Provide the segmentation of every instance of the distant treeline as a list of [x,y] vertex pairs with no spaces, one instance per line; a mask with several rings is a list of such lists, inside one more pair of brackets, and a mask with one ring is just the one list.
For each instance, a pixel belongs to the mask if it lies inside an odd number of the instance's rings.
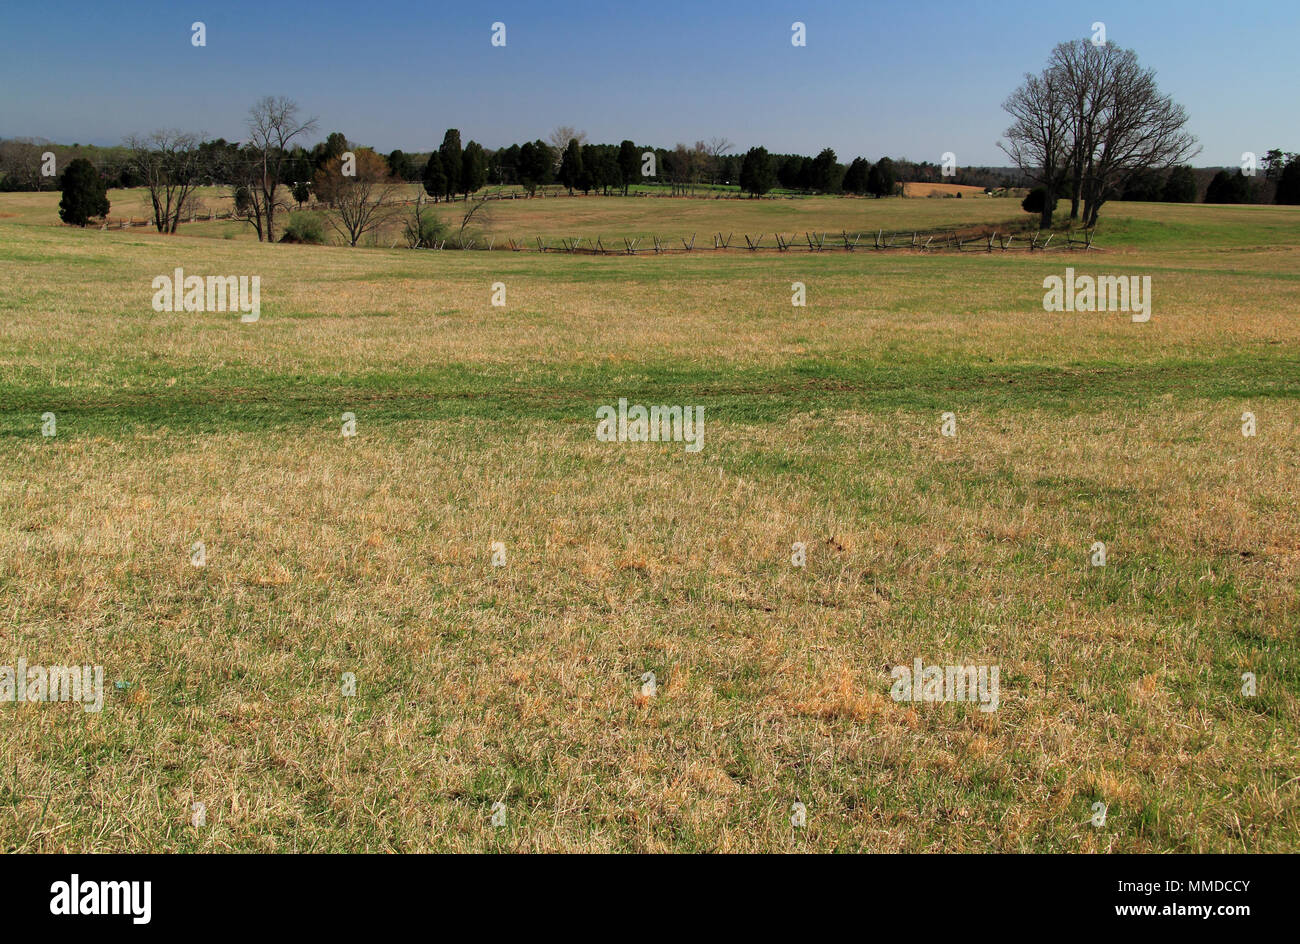
[[[860,157],[843,164],[829,147],[816,155],[770,154],[758,147],[745,154],[728,153],[732,146],[724,138],[667,148],[624,140],[619,144],[592,144],[579,132],[558,128],[550,137],[496,149],[486,149],[473,140],[461,145],[459,130],[449,129],[439,149],[429,152],[393,151],[384,156],[392,175],[399,180],[425,183],[429,192],[439,198],[474,192],[484,186],[519,186],[529,190],[557,184],[585,193],[625,193],[637,185],[664,185],[674,194],[696,194],[710,189],[742,187],[742,171],[748,156],[753,173],[746,179],[760,194],[775,189],[798,193],[892,194],[898,181],[944,182],[996,189],[1023,185],[1022,175],[1014,168],[961,167],[945,177],[938,163],[885,157],[874,164]],[[55,144],[41,139],[0,139],[0,191],[58,190],[58,178],[42,174],[44,153],[52,153],[59,171],[76,158],[87,159],[111,188],[146,186],[145,176],[131,146],[104,147]],[[321,168],[344,152],[367,149],[335,131],[311,148],[294,146],[281,166],[282,185],[309,184]],[[219,138],[197,143],[197,160],[203,184],[237,186],[241,179],[236,167],[249,160],[239,143]]]
[[1214,204],[1300,204],[1300,155],[1273,149],[1266,154],[1252,174],[1246,174],[1241,167],[1227,168],[1194,168],[1183,166],[1161,171],[1150,171],[1139,174],[1129,181],[1121,196],[1121,200],[1160,202],[1202,202]]
[[[940,182],[996,189],[1026,187],[1030,182],[1018,169],[1003,167],[959,167],[946,177],[939,163],[885,157],[873,164],[860,156],[844,165],[829,147],[815,155],[769,154],[761,147],[742,154],[730,154],[731,143],[721,139],[668,149],[625,140],[619,144],[587,144],[578,131],[562,147],[554,144],[572,129],[557,129],[550,137],[490,150],[471,140],[462,147],[458,130],[449,128],[439,149],[429,152],[391,151],[383,160],[396,180],[421,184],[436,200],[475,192],[486,186],[519,186],[533,193],[539,187],[560,185],[582,193],[626,193],[634,186],[659,185],[681,196],[735,188],[758,195],[779,189],[790,193],[884,195],[895,193],[900,182]],[[1129,201],[1247,204],[1300,204],[1300,155],[1273,148],[1260,159],[1257,173],[1247,174],[1240,168],[1194,168],[1187,166],[1138,173],[1128,181],[1118,199]],[[0,191],[60,190],[59,175],[43,175],[45,153],[53,154],[57,172],[79,157],[92,163],[108,188],[132,188],[148,184],[139,156],[131,146],[60,145],[37,139],[0,139]],[[371,150],[350,141],[339,131],[310,147],[293,146],[280,168],[280,182],[304,201],[319,170],[346,151]],[[238,187],[250,158],[243,145],[220,138],[195,144],[199,184]],[[1063,183],[1057,197],[1070,196]]]
[[[1134,174],[1118,197],[1121,201],[1227,204],[1300,204],[1300,154],[1291,154],[1275,149],[1267,153],[1254,174],[1246,174],[1242,168],[1194,168],[1184,165],[1161,170],[1150,170]],[[1043,202],[1043,187],[1033,187],[1023,206],[1028,212],[1039,212]],[[1069,188],[1064,181],[1056,193],[1057,199],[1069,199]]]

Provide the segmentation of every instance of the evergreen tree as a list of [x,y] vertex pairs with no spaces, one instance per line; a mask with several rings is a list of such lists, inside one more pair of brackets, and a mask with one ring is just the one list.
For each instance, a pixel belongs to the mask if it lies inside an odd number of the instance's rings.
[[877,198],[894,194],[897,181],[896,173],[892,159],[884,157],[871,168],[868,175],[868,191]]
[[448,186],[446,175],[443,169],[441,157],[438,151],[433,151],[425,165],[422,177],[423,185],[426,193],[436,199],[446,195]]
[[313,167],[312,172],[319,169],[331,160],[339,156],[348,149],[348,143],[345,135],[339,132],[332,132],[327,137],[325,141],[317,144],[313,149],[311,155]]
[[844,176],[842,183],[842,188],[845,192],[857,194],[864,194],[868,192],[868,179],[870,164],[859,156],[851,162]]
[[463,154],[460,192],[467,194],[474,193],[485,185],[487,173],[487,162],[486,155],[481,145],[474,141],[470,141],[465,147]]
[[821,151],[811,163],[810,168],[810,188],[824,193],[832,193],[839,190],[839,183],[837,172],[839,168],[835,152],[829,147]]
[[776,177],[769,154],[764,147],[754,147],[747,152],[742,163],[740,174],[740,185],[743,192],[748,192],[759,197],[771,190],[776,182]]
[[66,223],[85,227],[91,217],[105,217],[111,208],[106,193],[106,185],[93,165],[83,157],[71,161],[62,175],[61,186],[63,193],[59,206],[59,216]]
[[641,156],[633,142],[629,140],[625,140],[620,143],[617,160],[622,179],[623,192],[626,196],[629,187],[640,179]]
[[413,178],[413,170],[410,159],[402,150],[398,149],[389,154],[387,160],[392,175],[399,180],[406,181]]
[[533,142],[526,142],[520,149],[518,170],[521,184],[531,193],[535,193],[537,188],[549,182],[552,178],[554,163],[553,151],[544,141],[537,140]]
[[1288,163],[1283,166],[1279,174],[1275,197],[1275,203],[1286,205],[1300,205],[1300,155],[1293,155]]
[[461,179],[463,171],[463,158],[460,134],[457,129],[448,129],[445,134],[444,139],[439,149],[443,172],[446,179],[445,194],[449,199],[461,191]]
[[1191,167],[1184,165],[1172,169],[1163,189],[1161,196],[1162,202],[1187,203],[1196,203],[1198,188],[1194,172]]
[[1248,202],[1250,197],[1250,183],[1239,168],[1235,174],[1230,175],[1226,170],[1221,170],[1215,175],[1207,189],[1205,203],[1234,204],[1240,204]]
[[572,193],[573,189],[578,186],[583,174],[583,167],[581,149],[576,139],[570,139],[562,156],[558,174],[559,181]]

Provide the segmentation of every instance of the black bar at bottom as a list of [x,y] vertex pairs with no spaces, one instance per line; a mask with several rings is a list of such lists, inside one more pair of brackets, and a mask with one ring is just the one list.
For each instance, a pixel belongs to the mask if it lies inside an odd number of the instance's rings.
[[551,862],[540,874],[529,859],[372,856],[11,856],[0,857],[0,896],[9,934],[29,926],[93,932],[111,927],[131,935],[185,930],[326,933],[420,926],[454,916],[499,930],[516,923],[520,929],[602,927],[620,934],[660,936],[690,915],[692,931],[707,923],[731,930],[781,919],[822,922],[839,917],[865,929],[950,934],[1042,921],[1045,929],[1166,928],[1182,934],[1193,928],[1231,934],[1265,916],[1275,923],[1286,916],[1277,862],[1255,856],[980,856],[784,858],[759,865],[754,857],[718,858],[688,857],[651,861],[641,857],[593,868],[592,861]]

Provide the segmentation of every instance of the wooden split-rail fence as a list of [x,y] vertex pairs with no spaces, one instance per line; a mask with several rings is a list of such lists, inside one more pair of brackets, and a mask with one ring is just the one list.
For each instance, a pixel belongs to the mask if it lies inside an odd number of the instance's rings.
[[509,238],[502,242],[495,237],[481,245],[472,240],[461,248],[594,255],[682,254],[703,251],[763,252],[840,252],[904,250],[926,253],[938,251],[973,252],[991,252],[1068,250],[1094,250],[1093,232],[1001,234],[997,232],[966,234],[955,232],[889,232],[879,230],[874,233],[823,232],[781,233],[761,234],[740,233],[743,243],[736,239],[736,233],[713,233],[711,245],[697,244],[697,232],[688,237],[665,238],[655,235],[644,237],[625,237],[606,246],[602,237],[533,237],[530,246],[528,238]]
[[[518,252],[550,252],[591,255],[624,255],[686,253],[701,251],[779,252],[870,251],[906,250],[924,253],[944,250],[962,252],[1092,250],[1095,230],[1067,231],[1063,234],[978,232],[936,231],[878,231],[874,232],[833,232],[771,233],[772,241],[764,245],[769,233],[741,234],[743,245],[735,240],[736,233],[713,233],[711,246],[697,245],[697,233],[675,239],[657,236],[621,238],[621,244],[604,245],[603,237],[562,237],[552,239],[535,236],[531,248],[526,238],[486,237],[481,244],[475,239],[465,239],[459,249],[508,250]],[[153,219],[105,218],[100,225],[101,230],[154,225]],[[233,212],[209,210],[191,212],[182,222],[212,221],[237,218]],[[392,205],[412,205],[424,200],[393,201]],[[431,248],[446,249],[446,239]],[[324,205],[314,204],[310,209],[325,209]]]

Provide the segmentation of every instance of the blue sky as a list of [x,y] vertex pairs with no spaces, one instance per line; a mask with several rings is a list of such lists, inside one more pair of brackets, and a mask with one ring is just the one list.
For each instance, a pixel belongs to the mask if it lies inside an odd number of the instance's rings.
[[[332,129],[378,149],[428,150],[449,126],[491,148],[542,136],[561,123],[585,130],[591,140],[663,145],[724,135],[742,150],[758,143],[772,151],[812,153],[830,145],[841,160],[888,155],[937,161],[948,150],[963,164],[1005,164],[996,144],[1007,122],[999,105],[1027,71],[1039,70],[1055,42],[1090,35],[1093,21],[1105,22],[1109,41],[1136,49],[1142,62],[1157,71],[1161,87],[1187,108],[1203,149],[1197,165],[1236,165],[1243,150],[1300,150],[1300,75],[1294,47],[1300,36],[1300,2],[1263,0],[1250,6],[1192,0],[929,2],[655,2],[500,2],[472,3],[200,0],[40,3],[6,1],[0,8],[0,136],[38,135],[62,143],[116,144],[126,135],[167,126],[240,140],[247,107],[266,93],[291,97],[321,121],[316,140]],[[496,49],[489,43],[493,21],[505,22],[507,46]],[[198,20],[207,26],[207,47],[192,47],[190,25]],[[806,23],[807,47],[790,45],[793,21]]]

